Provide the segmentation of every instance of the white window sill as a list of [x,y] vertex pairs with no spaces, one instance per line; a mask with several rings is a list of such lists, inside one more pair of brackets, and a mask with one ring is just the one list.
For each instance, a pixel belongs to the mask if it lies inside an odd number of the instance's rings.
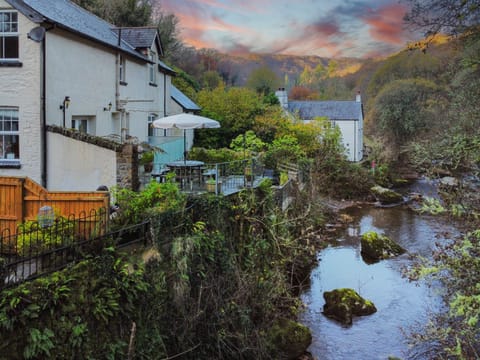
[[16,159],[15,160],[5,159],[0,159],[0,168],[12,168],[19,169],[21,166],[20,160]]

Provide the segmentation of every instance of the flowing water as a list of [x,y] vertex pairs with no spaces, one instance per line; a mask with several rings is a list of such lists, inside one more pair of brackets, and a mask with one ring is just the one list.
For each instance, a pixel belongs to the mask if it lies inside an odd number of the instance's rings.
[[[361,360],[378,359],[388,359],[389,355],[405,359],[428,359],[424,349],[420,348],[409,349],[406,332],[424,325],[431,314],[441,310],[442,304],[438,291],[421,282],[409,282],[400,272],[411,264],[411,259],[408,254],[369,265],[364,262],[360,253],[360,235],[368,231],[374,231],[385,234],[405,248],[410,253],[429,257],[437,242],[443,242],[447,239],[458,235],[458,230],[438,218],[420,215],[404,207],[381,208],[370,206],[351,208],[348,212],[355,220],[338,235],[336,243],[320,252],[318,266],[312,271],[310,288],[301,295],[306,308],[299,320],[312,330],[313,340],[309,350],[316,359],[334,360],[351,359]],[[354,289],[363,297],[372,301],[378,310],[374,315],[354,318],[352,326],[343,326],[339,323],[326,317],[322,313],[324,303],[323,292],[345,287]],[[430,188],[422,188],[425,184],[419,183],[419,190],[423,193]]]

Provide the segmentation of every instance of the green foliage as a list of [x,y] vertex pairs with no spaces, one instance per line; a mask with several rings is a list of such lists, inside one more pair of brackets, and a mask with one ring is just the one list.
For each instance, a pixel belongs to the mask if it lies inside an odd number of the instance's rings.
[[3,290],[0,299],[0,331],[3,335],[0,341],[1,354],[10,359],[26,358],[31,359],[47,358],[52,359],[79,358],[125,358],[129,334],[124,328],[124,324],[130,324],[132,320],[142,320],[137,314],[143,297],[147,292],[149,286],[144,280],[144,269],[136,264],[134,269],[131,264],[117,257],[110,250],[106,250],[98,259],[83,261],[69,268],[21,285],[15,288]]
[[437,79],[442,70],[442,60],[438,57],[430,53],[426,54],[418,52],[405,52],[405,51],[388,58],[380,65],[373,75],[368,85],[367,93],[371,96],[375,96],[380,92],[382,88],[390,83],[400,80],[421,78],[430,80]]
[[[437,87],[434,83],[424,80],[411,79],[394,81],[385,86],[375,99],[374,112],[375,126],[395,142],[400,143],[419,135],[424,128],[430,123],[434,121],[435,107],[435,103],[432,102],[437,91]],[[432,106],[427,106],[430,102]]]
[[275,73],[269,67],[265,66],[261,66],[251,72],[247,80],[246,85],[250,88],[256,91],[257,93],[265,96],[275,91],[280,85],[281,81]]
[[143,153],[142,154],[139,163],[141,165],[143,165],[153,163],[154,159],[154,152],[152,151],[148,151]]
[[46,328],[42,331],[31,327],[30,331],[30,335],[28,341],[28,345],[26,346],[23,354],[26,359],[30,359],[35,358],[47,356],[48,357],[52,357],[50,352],[54,347],[52,340],[54,333],[50,329]]
[[233,139],[247,130],[252,128],[256,115],[262,113],[264,106],[260,98],[254,91],[244,88],[225,88],[221,86],[211,90],[205,89],[199,92],[197,100],[199,105],[202,109],[202,115],[217,120],[221,123],[221,128],[212,130],[204,129],[196,132],[195,146],[210,148],[212,147],[217,148],[228,147]]
[[373,185],[373,180],[369,170],[364,168],[359,164],[347,161],[341,141],[341,134],[338,127],[332,127],[328,121],[319,121],[323,129],[319,150],[318,149],[312,168],[311,174],[314,188],[319,194],[332,196],[336,198],[349,199],[363,197],[370,193],[370,189]]
[[152,210],[159,213],[169,210],[182,209],[185,203],[185,195],[179,189],[177,184],[173,182],[172,175],[166,183],[159,183],[153,180],[140,192],[136,192],[126,188],[112,188],[112,195],[119,209],[112,222],[114,226],[121,226],[131,224],[137,224],[144,221],[152,214]]
[[[455,124],[452,124],[455,130],[462,134],[475,135],[480,136],[480,117],[478,113],[478,101],[480,94],[480,78],[479,80],[480,70],[477,64],[472,66],[465,68],[458,72],[452,82],[451,94],[452,100],[450,113],[452,118],[456,119]],[[480,63],[480,40],[473,45],[476,49],[476,61]],[[464,57],[471,59],[469,55]],[[470,63],[472,60],[468,60]]]
[[271,143],[275,138],[279,137],[283,134],[287,134],[289,133],[288,129],[291,123],[290,119],[286,117],[284,112],[280,106],[271,106],[266,108],[264,113],[256,116],[252,129],[255,133],[263,142],[267,143]]
[[215,71],[210,70],[203,73],[202,80],[202,88],[209,90],[212,90],[223,84],[223,80],[219,74]]
[[26,256],[67,245],[72,242],[75,230],[75,222],[60,216],[55,219],[53,226],[41,227],[37,221],[28,221],[19,226],[19,233],[16,246],[17,254],[21,256]]
[[294,163],[298,162],[301,158],[305,157],[305,153],[300,146],[298,142],[297,138],[289,135],[285,135],[275,140],[269,146],[264,156],[264,163],[267,168],[277,168],[279,163],[286,162],[290,162]]
[[207,149],[199,147],[194,147],[189,153],[189,159],[192,159],[202,161],[208,164],[221,163],[234,161],[243,159],[243,151],[242,153],[229,149],[225,148],[213,149]]
[[480,299],[480,230],[476,230],[466,234],[463,238],[458,238],[447,244],[439,247],[434,253],[432,262],[420,264],[411,271],[410,275],[416,278],[421,274],[427,275],[430,279],[442,281],[445,300],[449,307],[449,312],[444,315],[438,316],[430,326],[425,334],[417,334],[416,338],[423,342],[433,340],[440,343],[440,352],[435,355],[447,358],[453,357],[464,359],[477,358],[479,349],[478,344],[479,329],[478,322]]
[[242,135],[237,136],[232,142],[230,146],[234,151],[239,152],[248,151],[248,154],[257,154],[265,149],[266,145],[262,140],[258,138],[252,130],[249,130]]
[[411,162],[417,169],[427,173],[433,173],[438,169],[442,169],[454,171],[463,170],[474,169],[480,158],[480,134],[476,134],[459,132],[452,134],[449,130],[437,141],[418,141],[411,144],[408,148],[409,158]]
[[441,214],[446,212],[446,209],[443,207],[438,199],[429,197],[425,197],[422,202],[422,207],[418,210],[422,213],[428,213],[434,215],[436,215]]

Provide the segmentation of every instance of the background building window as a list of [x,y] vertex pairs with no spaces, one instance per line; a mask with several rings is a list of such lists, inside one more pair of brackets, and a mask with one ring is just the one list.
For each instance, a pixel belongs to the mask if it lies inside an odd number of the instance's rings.
[[0,60],[18,60],[19,56],[18,16],[17,12],[13,11],[0,11]]
[[148,136],[157,136],[156,131],[156,130],[153,126],[153,121],[157,119],[158,117],[158,115],[154,113],[150,113],[148,116]]
[[149,63],[149,82],[152,84],[156,84],[156,66],[158,61],[157,60],[157,56],[155,52],[151,50],[150,49],[149,59],[154,63]]
[[11,160],[17,160],[20,158],[19,147],[19,126],[18,109],[14,108],[4,108],[0,107],[0,159]]

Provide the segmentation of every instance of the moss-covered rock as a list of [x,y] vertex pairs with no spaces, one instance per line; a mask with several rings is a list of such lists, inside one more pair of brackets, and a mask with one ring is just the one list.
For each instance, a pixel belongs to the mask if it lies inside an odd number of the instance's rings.
[[296,359],[305,353],[312,340],[312,336],[310,330],[305,326],[289,319],[281,318],[275,322],[268,332],[268,336],[269,346],[275,355],[273,358],[291,360]]
[[403,201],[403,196],[400,194],[390,189],[388,189],[378,185],[374,186],[370,189],[373,194],[378,201],[383,204],[392,204],[399,203]]
[[323,296],[326,302],[323,308],[324,315],[335,320],[339,321],[343,324],[348,325],[352,325],[353,316],[363,316],[375,313],[377,310],[374,304],[370,301],[362,298],[357,292],[352,289],[346,288],[343,288],[325,292],[324,291]]
[[379,234],[373,231],[371,231],[363,234],[361,238],[361,253],[365,261],[371,261],[375,262],[381,260],[386,259],[403,254],[406,250],[385,235]]

